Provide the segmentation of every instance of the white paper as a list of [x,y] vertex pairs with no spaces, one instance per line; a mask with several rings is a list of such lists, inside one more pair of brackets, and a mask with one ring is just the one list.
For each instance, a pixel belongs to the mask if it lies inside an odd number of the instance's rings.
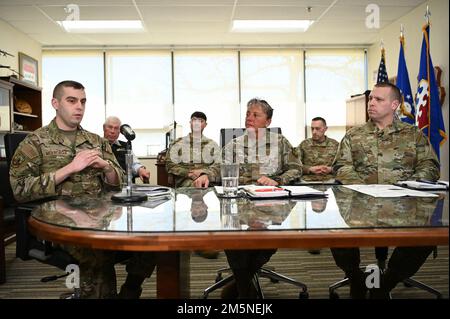
[[375,184],[368,185],[345,185],[344,187],[375,197],[403,197],[407,196],[418,197],[438,197],[438,195],[432,193],[415,190],[405,188],[393,185]]
[[224,193],[223,188],[222,186],[214,186],[215,190],[217,193],[217,194],[222,195]]

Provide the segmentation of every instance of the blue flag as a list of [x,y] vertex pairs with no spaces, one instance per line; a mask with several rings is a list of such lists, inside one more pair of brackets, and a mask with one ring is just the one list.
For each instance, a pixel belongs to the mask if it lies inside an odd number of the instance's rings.
[[381,58],[378,70],[377,79],[377,83],[385,83],[389,82],[388,76],[386,68],[385,59],[385,52],[384,47],[381,51]]
[[423,34],[423,38],[418,79],[418,87],[416,96],[417,114],[417,119],[418,127],[429,140],[439,159],[440,157],[440,147],[447,139],[439,98],[438,89],[436,82],[432,60],[430,54],[429,29],[429,24],[428,24],[422,28]]
[[409,77],[404,54],[404,39],[402,35],[400,38],[400,49],[398,67],[396,84],[400,91],[402,95],[403,100],[401,104],[397,109],[397,113],[399,117],[402,121],[410,124],[415,125],[415,107],[409,79]]

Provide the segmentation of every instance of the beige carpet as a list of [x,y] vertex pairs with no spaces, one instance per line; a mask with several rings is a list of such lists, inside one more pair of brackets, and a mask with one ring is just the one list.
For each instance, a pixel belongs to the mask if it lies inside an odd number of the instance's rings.
[[[272,258],[268,265],[274,267],[279,272],[294,279],[299,280],[307,284],[310,297],[315,299],[328,298],[328,286],[333,283],[343,278],[343,274],[336,266],[329,249],[322,249],[320,255],[312,255],[303,250],[279,250]],[[18,298],[39,299],[51,299],[58,298],[60,294],[67,292],[64,279],[47,283],[39,282],[42,277],[50,275],[61,274],[60,270],[35,261],[22,261],[15,257],[15,244],[11,244],[6,248],[7,268],[7,282],[0,286],[0,298],[14,299]],[[441,292],[444,298],[449,298],[449,254],[448,247],[439,247],[437,259],[430,257],[414,278],[430,285]],[[223,251],[217,260],[211,260],[192,255],[191,260],[191,298],[202,298],[203,290],[214,282],[217,269],[228,266]],[[299,290],[294,286],[283,283],[272,283],[267,279],[261,279],[261,284],[266,298],[272,298],[291,299],[298,298]],[[415,288],[408,288],[400,284],[393,290],[392,295],[394,299],[409,298],[432,298],[431,294]],[[143,298],[155,298],[155,278],[153,275],[144,285]],[[363,264],[374,263],[374,257],[373,248],[363,248],[361,252]],[[119,288],[126,275],[123,264],[116,266]],[[340,288],[339,292],[340,298],[348,298],[348,288]],[[220,290],[210,294],[210,298],[219,298]]]

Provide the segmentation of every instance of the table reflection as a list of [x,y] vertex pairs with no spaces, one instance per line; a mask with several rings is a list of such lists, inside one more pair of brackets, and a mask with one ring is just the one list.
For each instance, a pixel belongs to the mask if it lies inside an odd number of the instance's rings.
[[101,197],[87,197],[63,197],[59,199],[41,204],[33,213],[33,216],[48,223],[58,225],[63,225],[68,227],[104,230],[108,230],[111,221],[120,219],[122,214],[122,207],[111,205]]
[[387,198],[378,198],[356,192],[343,187],[333,189],[336,202],[339,208],[340,214],[347,224],[352,228],[359,227],[411,227],[434,226],[443,226],[448,225],[448,220],[443,219],[443,204],[446,194],[440,194],[439,197]]

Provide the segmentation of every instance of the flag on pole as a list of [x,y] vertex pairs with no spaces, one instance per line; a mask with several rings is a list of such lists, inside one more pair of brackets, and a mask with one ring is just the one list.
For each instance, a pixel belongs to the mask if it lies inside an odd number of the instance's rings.
[[404,53],[404,37],[402,34],[400,37],[400,49],[398,67],[396,83],[397,86],[400,90],[403,99],[401,105],[397,109],[397,114],[402,121],[410,124],[415,125],[415,107],[413,99],[409,77]]
[[377,83],[385,83],[389,82],[386,68],[385,61],[385,51],[383,47],[381,50],[381,60],[379,65],[377,79]]
[[423,38],[418,79],[418,87],[416,96],[417,116],[418,129],[419,127],[430,142],[439,159],[440,157],[440,147],[447,139],[439,98],[438,90],[431,57],[430,52],[429,32],[430,26],[428,22],[422,29],[423,33]]

